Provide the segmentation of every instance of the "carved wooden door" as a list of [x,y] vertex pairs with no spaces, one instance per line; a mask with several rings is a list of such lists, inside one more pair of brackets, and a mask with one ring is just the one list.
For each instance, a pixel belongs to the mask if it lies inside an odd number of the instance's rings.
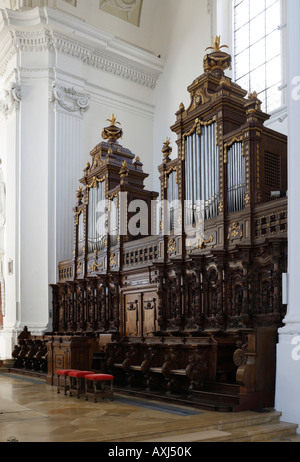
[[135,293],[124,294],[124,303],[125,335],[129,337],[142,337],[151,336],[153,332],[157,330],[157,296],[156,292],[152,291],[153,292]]
[[126,294],[124,298],[125,298],[125,335],[129,337],[137,337],[141,335],[141,327],[140,298],[140,294],[135,293],[133,294]]

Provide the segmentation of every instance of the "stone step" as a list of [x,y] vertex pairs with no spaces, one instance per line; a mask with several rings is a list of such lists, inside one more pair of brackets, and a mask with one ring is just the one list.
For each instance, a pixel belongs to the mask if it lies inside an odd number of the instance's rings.
[[3,372],[8,373],[13,366],[14,362],[13,360],[1,360],[0,363],[0,372],[5,373]]
[[[291,436],[295,436],[297,431],[298,425],[284,422],[279,422],[266,425],[266,424],[261,425],[253,427],[253,426],[241,428],[240,430],[235,430],[229,435],[221,436],[218,438],[218,442],[263,442],[270,441],[277,438]],[[206,442],[214,442],[214,439],[210,439]]]
[[[189,442],[196,441],[203,441],[212,437],[221,441],[225,441],[224,438],[231,437],[237,432],[238,436],[242,436],[240,433],[245,427],[249,433],[250,429],[261,428],[276,425],[280,423],[281,413],[273,410],[269,412],[262,413],[250,411],[242,415],[238,413],[236,414],[224,415],[223,419],[221,415],[216,425],[215,420],[205,419],[202,425],[197,424],[197,432],[195,432],[195,425],[182,422],[180,428],[175,424],[173,429],[171,421],[167,430],[163,435],[161,431],[153,430],[153,433],[142,434],[142,433],[134,435],[134,440],[131,434],[121,436],[123,437],[117,441],[121,442],[129,442],[133,441],[138,442],[151,442],[163,439],[168,442],[170,438],[176,438],[171,441],[183,441],[183,437],[189,438]],[[214,432],[212,435],[204,432]],[[221,433],[214,433],[216,432],[223,432]]]
[[289,436],[292,437],[296,435],[297,425],[286,423],[284,422],[274,423],[275,424],[245,427],[240,429],[235,429],[232,431],[212,430],[208,430],[182,434],[178,435],[170,435],[154,439],[144,440],[143,442],[169,443],[184,442],[188,443],[189,442],[262,442],[271,441],[274,439],[285,438]]

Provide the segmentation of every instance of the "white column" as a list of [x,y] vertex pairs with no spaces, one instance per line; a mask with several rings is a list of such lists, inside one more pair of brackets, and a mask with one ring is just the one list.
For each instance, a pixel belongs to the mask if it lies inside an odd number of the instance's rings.
[[51,108],[53,120],[53,138],[54,142],[53,151],[53,165],[55,181],[53,191],[55,194],[54,201],[55,205],[54,209],[55,213],[54,218],[55,227],[54,231],[55,241],[53,260],[54,260],[54,272],[51,278],[53,283],[57,281],[58,275],[57,271],[59,262],[70,259],[73,257],[74,243],[73,209],[76,203],[76,192],[80,184],[79,180],[84,174],[82,169],[86,166],[81,164],[82,152],[82,124],[84,113],[88,110],[90,102],[88,94],[83,91],[82,84],[79,78],[76,83],[73,76],[72,81],[67,81],[61,82],[59,78],[53,83],[52,90],[52,95]]
[[[221,45],[227,45],[229,49],[227,50],[229,54],[234,55],[233,43],[232,36],[233,38],[232,29],[232,0],[216,0],[217,9],[216,14],[216,28],[215,35],[220,36],[221,38]],[[228,69],[225,74],[231,77],[232,72]]]
[[299,208],[300,186],[299,178],[300,164],[300,133],[299,129],[300,111],[300,31],[299,27],[300,17],[300,0],[287,0],[287,58],[288,94],[288,187],[288,296],[287,312],[284,322],[284,327],[279,330],[279,342],[277,346],[276,402],[276,410],[283,412],[283,420],[300,424],[300,402],[299,395],[300,373],[300,357],[298,345],[300,344],[300,274],[299,270],[300,250],[299,232],[300,228],[300,212]]
[[33,335],[39,335],[46,330],[49,322],[49,292],[48,283],[49,259],[48,255],[49,225],[48,208],[49,198],[48,165],[51,154],[49,150],[48,140],[51,135],[49,128],[49,106],[48,97],[49,87],[48,83],[49,73],[48,68],[42,68],[42,65],[48,54],[46,50],[36,54],[34,66],[31,62],[31,58],[22,53],[21,58],[23,66],[20,70],[20,82],[22,93],[22,101],[20,105],[20,118],[19,122],[20,138],[19,183],[20,193],[18,205],[18,211],[20,223],[19,227],[20,257],[19,267],[20,273],[20,302],[19,325],[22,330],[26,325]]
[[3,169],[6,194],[6,209],[5,226],[2,231],[3,235],[3,276],[5,287],[5,291],[1,294],[4,298],[1,303],[4,307],[3,328],[0,334],[0,359],[5,359],[10,358],[11,351],[16,338],[20,304],[20,273],[19,262],[20,260],[18,203],[19,199],[19,133],[20,101],[21,97],[19,84],[16,80],[16,76],[13,71],[1,85],[0,109],[0,136],[1,142],[0,153]]

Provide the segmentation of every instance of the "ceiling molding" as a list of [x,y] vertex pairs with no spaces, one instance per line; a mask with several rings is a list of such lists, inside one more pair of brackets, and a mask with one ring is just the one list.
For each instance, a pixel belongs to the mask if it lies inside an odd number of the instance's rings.
[[163,70],[164,62],[163,60],[146,51],[124,42],[111,34],[106,33],[67,14],[47,8],[35,8],[27,11],[0,10],[0,77],[5,74],[9,62],[17,53],[26,52],[38,52],[44,50],[54,51],[65,54],[79,60],[89,66],[94,68],[117,76],[154,90],[158,79]]

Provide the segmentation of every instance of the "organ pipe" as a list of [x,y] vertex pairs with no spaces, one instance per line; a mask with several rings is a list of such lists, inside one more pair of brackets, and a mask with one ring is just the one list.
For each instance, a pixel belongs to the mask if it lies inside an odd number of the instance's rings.
[[84,239],[84,229],[83,214],[81,213],[78,218],[78,254],[80,257],[83,253],[83,249],[85,244]]
[[99,182],[96,187],[89,189],[88,230],[88,252],[91,253],[97,250],[102,250],[105,246],[105,238],[106,234],[105,221],[105,182]]
[[178,204],[177,206],[178,197],[177,173],[176,171],[172,171],[168,176],[167,192],[167,196],[170,209],[169,212],[170,219],[169,226],[170,231],[174,231],[176,227],[177,221]]
[[[185,146],[186,153],[185,158],[186,199],[186,223],[191,226],[197,224],[201,218],[208,220],[216,217],[218,213],[219,189],[219,150],[216,144],[216,122],[203,127],[200,135],[195,132],[186,137]],[[204,209],[204,217],[201,216],[201,204]]]
[[242,143],[238,142],[233,144],[228,150],[227,157],[227,201],[228,213],[233,213],[242,210],[244,207],[245,183],[246,183],[245,172],[245,159],[242,155]]

